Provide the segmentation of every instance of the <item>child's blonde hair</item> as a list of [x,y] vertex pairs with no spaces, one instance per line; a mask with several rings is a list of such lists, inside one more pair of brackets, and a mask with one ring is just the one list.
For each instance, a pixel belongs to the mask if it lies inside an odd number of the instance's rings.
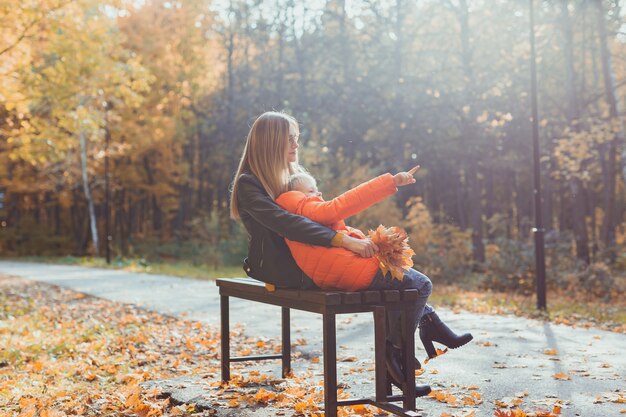
[[292,174],[289,178],[288,186],[288,190],[291,191],[295,189],[307,181],[311,182],[317,189],[317,182],[313,176],[306,172],[297,172],[299,173]]

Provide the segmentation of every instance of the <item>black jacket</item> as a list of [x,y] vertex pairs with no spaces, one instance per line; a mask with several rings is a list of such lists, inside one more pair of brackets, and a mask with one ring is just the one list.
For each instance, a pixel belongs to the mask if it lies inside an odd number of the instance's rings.
[[269,196],[258,179],[253,174],[243,173],[239,180],[237,196],[238,207],[241,219],[249,235],[248,257],[244,262],[244,269],[249,276],[264,282],[273,284],[279,287],[290,288],[309,288],[314,286],[311,280],[299,268],[293,258],[285,242],[284,238],[313,245],[329,247],[336,231],[321,225],[305,217],[293,214],[281,208]]

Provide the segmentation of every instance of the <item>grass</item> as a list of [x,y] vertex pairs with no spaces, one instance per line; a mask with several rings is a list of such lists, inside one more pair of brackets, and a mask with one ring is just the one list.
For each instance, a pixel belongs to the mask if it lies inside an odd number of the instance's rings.
[[131,272],[137,272],[185,277],[207,280],[211,280],[224,277],[240,277],[245,276],[242,266],[221,266],[217,268],[211,265],[195,264],[187,261],[163,262],[148,261],[143,258],[117,258],[111,261],[111,264],[107,264],[104,258],[66,256],[62,257],[36,256],[26,256],[28,257],[10,258],[4,258],[2,259],[24,262],[32,262],[65,265],[73,265],[89,267],[106,268],[123,270]]
[[560,290],[548,290],[547,311],[539,311],[536,306],[536,300],[534,296],[500,292],[467,290],[454,286],[438,286],[431,296],[429,302],[436,306],[443,306],[456,310],[465,310],[483,314],[511,314],[531,318],[547,320],[561,324],[589,327],[597,327],[605,330],[626,333],[626,303],[622,300],[617,300],[611,304],[597,300],[584,299],[581,295],[575,296]]

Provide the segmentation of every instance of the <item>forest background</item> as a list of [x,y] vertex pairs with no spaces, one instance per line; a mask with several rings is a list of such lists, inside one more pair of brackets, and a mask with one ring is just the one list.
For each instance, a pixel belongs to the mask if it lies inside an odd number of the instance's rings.
[[[530,104],[530,55],[528,2],[496,0],[381,0],[280,0],[180,1],[8,0],[0,5],[0,249],[1,256],[103,256],[107,216],[112,254],[116,259],[141,258],[151,261],[184,259],[209,268],[240,264],[248,248],[245,230],[228,215],[229,188],[251,121],[265,110],[285,110],[301,122],[301,161],[319,180],[327,199],[381,172],[395,172],[421,164],[416,184],[350,220],[351,225],[368,230],[382,224],[403,226],[409,233],[417,267],[441,282],[526,293],[534,289],[532,130]],[[552,0],[535,2],[543,206],[548,288],[611,302],[624,293],[626,270],[626,144],[624,133],[626,94],[626,22],[619,0]]]

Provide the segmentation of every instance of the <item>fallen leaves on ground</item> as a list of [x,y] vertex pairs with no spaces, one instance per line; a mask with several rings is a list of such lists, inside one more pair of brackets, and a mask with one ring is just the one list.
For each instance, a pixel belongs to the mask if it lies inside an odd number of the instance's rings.
[[476,406],[482,404],[482,398],[480,393],[476,392],[467,393],[459,392],[454,392],[443,390],[434,390],[427,396],[439,402],[445,403],[451,407],[459,407]]
[[567,400],[562,400],[551,396],[542,400],[532,400],[532,402],[535,406],[539,405],[549,408],[536,408],[536,407],[529,411],[522,410],[522,407],[524,400],[528,395],[528,390],[515,394],[514,397],[509,397],[498,400],[495,401],[495,405],[500,408],[495,411],[494,416],[497,417],[559,417],[561,413],[562,408],[566,408],[570,402]]
[[508,410],[499,409],[494,411],[494,417],[559,417],[560,413],[560,409],[555,408],[553,411],[543,409],[539,409],[527,412],[521,409],[517,408],[516,409]]
[[[144,382],[185,376],[195,376],[207,385],[205,392],[214,407],[222,408],[235,415],[243,408],[271,406],[278,416],[296,413],[311,417],[323,417],[324,392],[313,373],[277,378],[263,374],[259,368],[240,363],[231,364],[232,379],[228,385],[220,382],[219,348],[219,331],[212,326],[188,320],[180,320],[150,312],[134,306],[116,303],[44,284],[14,279],[9,286],[0,278],[0,366],[0,417],[60,417],[68,415],[157,417],[162,416],[209,416],[190,405],[176,405],[161,396],[161,389],[145,387]],[[450,389],[433,391],[428,397],[444,404],[451,410],[441,416],[458,417],[474,417],[483,402],[493,403],[483,398],[476,385],[464,386],[450,384]],[[524,391],[496,402],[498,417],[555,417],[568,403],[557,399],[533,401],[539,408],[529,411],[522,404],[529,391]],[[280,343],[274,340],[246,337],[242,326],[234,326],[231,330],[231,345],[234,355],[274,353],[280,351]],[[375,407],[357,405],[339,408],[340,417],[359,416],[373,417],[378,411]],[[625,403],[623,390],[598,395],[595,402]],[[358,367],[353,356],[345,356],[344,361],[352,366],[350,373],[365,370],[373,373],[373,367]],[[304,359],[317,366],[319,376],[319,356]],[[417,373],[433,374],[438,371],[421,369]],[[294,345],[303,345],[308,342],[299,338]],[[339,398],[347,398],[349,394],[340,390]],[[507,367],[504,363],[496,362],[494,367]],[[296,359],[301,352],[293,352]]]
[[439,348],[436,348],[436,356],[432,358],[428,357],[427,356],[424,360],[424,364],[426,364],[431,360],[436,358],[447,353],[448,352],[448,348],[443,349],[443,350]]
[[597,395],[594,401],[594,404],[606,402],[619,403],[626,403],[626,392],[619,390],[615,390],[614,392],[610,392],[604,393]]
[[[170,406],[169,399],[158,398],[158,391],[146,392],[139,385],[146,380],[192,374],[207,373],[214,377],[219,374],[218,360],[219,340],[217,329],[187,320],[179,320],[143,310],[135,306],[120,304],[44,284],[10,279],[12,285],[2,287],[0,294],[0,319],[3,325],[0,331],[0,362],[6,364],[0,368],[0,408],[10,415],[28,416],[101,415],[133,414],[148,417],[159,416]],[[234,330],[233,336],[237,341],[241,334]]]
[[496,400],[495,403],[498,407],[507,408],[511,408],[515,407],[519,405],[523,402],[523,399],[519,397],[506,397],[499,400]]
[[505,410],[497,409],[499,410],[495,410],[494,415],[496,417],[527,417],[527,414],[523,411],[519,409],[509,410]]
[[476,410],[460,410],[453,413],[451,413],[445,412],[440,415],[440,417],[477,417]]
[[[0,417],[63,417],[69,415],[94,416],[110,416],[131,415],[143,417],[176,416],[206,416],[212,414],[194,409],[193,405],[173,405],[168,398],[162,398],[160,389],[142,387],[143,382],[189,376],[206,382],[205,396],[217,407],[236,409],[246,406],[271,406],[305,415],[323,417],[324,389],[306,376],[275,379],[241,363],[232,363],[230,384],[221,384],[219,359],[220,339],[218,330],[206,324],[165,316],[136,307],[100,299],[46,284],[0,277],[0,369]],[[247,353],[264,354],[274,353],[281,345],[275,341],[245,337],[241,326],[234,326],[230,333],[233,354],[242,355]],[[358,405],[339,409],[339,416],[373,416],[375,409],[369,406]],[[248,371],[246,377],[234,373],[238,370]],[[340,390],[337,397],[347,398],[348,394]],[[296,344],[306,344],[305,339],[298,339]]]

